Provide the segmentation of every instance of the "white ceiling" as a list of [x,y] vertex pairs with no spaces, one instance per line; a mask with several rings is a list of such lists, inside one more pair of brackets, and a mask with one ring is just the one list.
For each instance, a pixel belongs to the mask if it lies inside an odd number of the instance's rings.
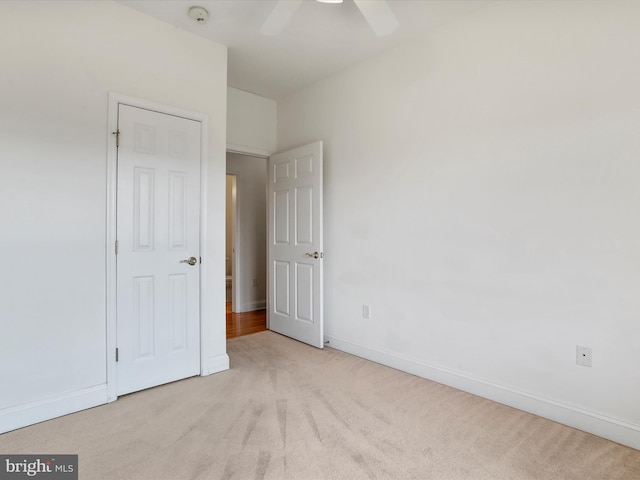
[[[488,4],[491,0],[388,0],[389,4],[401,25],[392,35],[377,38],[352,0],[346,0],[341,4],[325,4],[310,0],[304,0],[285,29],[278,36],[266,36],[259,33],[260,28],[275,6],[277,0],[119,0],[123,4],[228,47],[228,85],[274,99],[278,99],[382,51],[422,35],[429,30],[466,15]],[[206,24],[198,24],[187,16],[188,9],[195,5],[206,8],[211,16]]]

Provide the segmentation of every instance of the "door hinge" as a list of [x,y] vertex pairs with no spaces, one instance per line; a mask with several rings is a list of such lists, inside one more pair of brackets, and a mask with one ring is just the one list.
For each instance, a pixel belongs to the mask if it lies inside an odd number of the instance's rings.
[[117,347],[115,350],[115,361],[118,362],[119,360],[119,350]]
[[119,247],[119,241],[116,240],[115,243],[115,255],[118,255]]
[[202,264],[202,257],[199,257],[199,263]]
[[116,135],[116,147],[119,147],[119,141],[120,133],[119,129],[114,132],[111,133],[115,135]]

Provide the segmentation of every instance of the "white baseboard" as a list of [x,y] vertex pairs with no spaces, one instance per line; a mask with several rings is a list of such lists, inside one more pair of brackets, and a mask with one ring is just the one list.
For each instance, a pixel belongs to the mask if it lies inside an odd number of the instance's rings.
[[[41,400],[5,408],[0,410],[0,434],[69,414],[108,403],[108,394],[107,383]],[[229,369],[229,358],[227,354],[209,357],[201,375],[208,375]]]
[[640,450],[640,426],[581,408],[529,394],[462,373],[423,363],[391,353],[382,351],[326,334],[323,341],[330,347],[424,378],[504,404],[610,440]]
[[107,403],[107,384],[102,384],[49,398],[7,408],[0,410],[0,434],[37,423]]
[[207,358],[208,359],[202,370],[201,376],[205,376],[223,371],[228,370],[230,365],[229,358],[227,354],[222,354]]
[[247,312],[266,309],[266,300],[262,300],[260,301],[252,302],[240,305],[240,307],[236,309],[238,310],[237,311],[242,313]]

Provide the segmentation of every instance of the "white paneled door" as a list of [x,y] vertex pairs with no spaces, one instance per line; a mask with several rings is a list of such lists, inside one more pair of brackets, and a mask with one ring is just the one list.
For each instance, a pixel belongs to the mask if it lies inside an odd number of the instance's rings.
[[199,374],[200,368],[199,271],[200,178],[201,122],[121,104],[118,110],[117,241],[117,395],[124,394]]
[[315,143],[277,154],[269,158],[268,177],[268,319],[269,329],[319,348],[323,347],[323,190],[322,174],[323,148],[322,142]]

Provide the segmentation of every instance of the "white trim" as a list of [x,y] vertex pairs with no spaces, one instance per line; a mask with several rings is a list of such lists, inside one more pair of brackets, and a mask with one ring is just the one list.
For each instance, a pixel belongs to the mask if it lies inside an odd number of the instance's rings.
[[392,353],[372,348],[331,335],[325,335],[324,339],[327,346],[424,378],[507,405],[610,440],[635,448],[640,450],[640,425],[631,423],[572,405],[544,398],[514,389],[480,378],[441,367],[420,362]]
[[208,197],[208,170],[209,148],[209,117],[205,114],[197,114],[201,123],[201,159],[200,226],[200,293],[199,297],[200,303],[200,351],[201,355],[200,370],[201,375],[208,375],[206,367],[206,360],[210,351],[206,340],[208,336],[206,320],[209,318],[205,292],[209,292],[209,286],[207,272],[207,268],[203,266],[204,262],[210,259],[207,239]]
[[108,393],[107,401],[111,402],[117,400],[116,385],[115,350],[117,341],[116,336],[116,306],[117,302],[116,293],[116,265],[115,244],[117,230],[116,226],[117,198],[117,160],[116,137],[113,133],[117,130],[119,96],[109,93],[108,106],[107,173],[106,230],[106,344],[106,353],[107,357],[106,370],[107,389]]
[[204,376],[224,371],[230,369],[230,363],[228,354],[227,353],[215,356],[209,358],[204,362],[204,366],[202,376]]
[[[109,91],[108,120],[107,185],[106,240],[106,306],[107,314],[106,318],[107,390],[107,401],[111,402],[117,400],[115,351],[116,345],[116,329],[117,325],[116,312],[117,291],[116,286],[116,267],[115,242],[117,230],[116,219],[117,175],[117,157],[116,140],[113,134],[117,127],[118,117],[118,105],[122,104],[176,116],[200,122],[201,126],[201,150],[200,163],[201,167],[200,218],[200,255],[203,263],[208,260],[207,237],[207,184],[209,149],[209,120],[207,115],[116,93]],[[209,364],[206,326],[204,320],[208,318],[206,307],[205,294],[208,290],[208,282],[205,268],[200,265],[200,371],[202,376],[212,372],[205,366]]]
[[267,158],[274,153],[261,148],[249,147],[242,146],[238,145],[227,144],[226,149],[227,153],[233,153],[248,156],[252,156],[262,158]]
[[241,313],[253,311],[266,309],[266,300],[259,300],[261,301],[257,301],[244,304],[240,305],[238,309],[237,308],[237,313]]
[[18,405],[0,410],[0,433],[3,433],[44,421],[107,403],[107,387],[105,383],[97,386],[90,387],[41,400]]

